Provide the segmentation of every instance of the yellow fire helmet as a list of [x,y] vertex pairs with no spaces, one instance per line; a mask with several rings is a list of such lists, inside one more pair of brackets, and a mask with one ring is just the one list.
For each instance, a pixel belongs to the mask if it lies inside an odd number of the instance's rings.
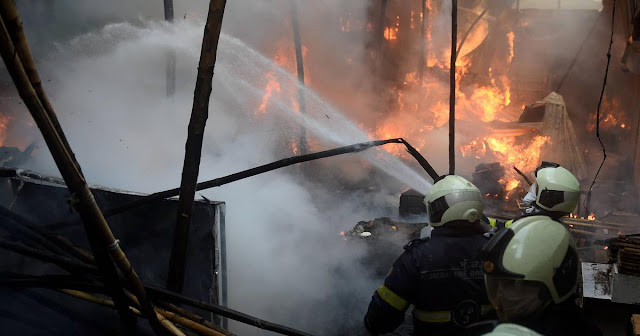
[[441,226],[452,221],[467,221],[472,223],[477,221],[481,218],[483,211],[482,199],[480,190],[470,182],[462,177],[454,175],[448,175],[435,183],[429,191],[424,200],[429,216],[430,224],[434,227]]
[[575,209],[579,201],[580,195],[580,184],[576,177],[569,171],[562,166],[542,168],[536,172],[537,193],[536,202],[537,206],[548,211],[570,213]]
[[563,225],[546,216],[531,216],[515,221],[510,227],[498,231],[482,250],[484,261],[485,282],[489,298],[503,320],[514,321],[538,312],[552,302],[558,304],[566,300],[576,292],[579,273],[579,259],[573,242],[569,233]]

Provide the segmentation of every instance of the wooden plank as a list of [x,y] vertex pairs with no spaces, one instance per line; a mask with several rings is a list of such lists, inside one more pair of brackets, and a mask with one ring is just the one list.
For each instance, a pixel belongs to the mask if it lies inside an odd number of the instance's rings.
[[633,335],[638,336],[640,336],[640,314],[633,314],[631,318],[631,322],[633,331]]

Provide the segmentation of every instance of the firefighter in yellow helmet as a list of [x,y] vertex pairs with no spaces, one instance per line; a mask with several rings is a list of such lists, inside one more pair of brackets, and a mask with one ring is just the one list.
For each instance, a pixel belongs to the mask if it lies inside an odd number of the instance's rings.
[[[482,250],[484,260],[483,267],[487,292],[491,303],[504,325],[499,325],[490,335],[537,335],[526,332],[533,331],[543,335],[576,335],[591,336],[602,335],[601,331],[589,320],[575,303],[576,294],[579,278],[579,259],[569,233],[564,226],[547,216],[530,216],[516,221],[511,227],[497,232]],[[552,204],[546,206],[553,208]]]
[[433,228],[430,238],[416,239],[406,245],[404,253],[397,259],[381,287],[373,294],[364,323],[368,331],[373,334],[383,334],[395,330],[405,320],[405,312],[412,303],[414,335],[466,335],[465,327],[488,317],[492,310],[485,292],[480,254],[481,247],[489,240],[483,236],[488,228],[480,222],[483,209],[480,190],[461,176],[449,175],[441,179],[434,184],[425,198],[430,223]]

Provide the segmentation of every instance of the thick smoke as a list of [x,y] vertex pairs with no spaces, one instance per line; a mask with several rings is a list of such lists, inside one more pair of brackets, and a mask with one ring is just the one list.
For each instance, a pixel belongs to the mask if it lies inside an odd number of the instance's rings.
[[[369,299],[379,282],[360,261],[365,249],[354,242],[347,244],[337,233],[350,229],[358,221],[397,214],[398,193],[410,187],[426,192],[428,185],[425,179],[397,159],[380,150],[329,159],[322,163],[292,167],[200,193],[210,199],[225,201],[227,205],[229,307],[263,318],[320,334],[352,333],[359,329]],[[89,183],[148,193],[179,186],[187,127],[190,114],[206,9],[205,1],[199,4],[176,3],[176,25],[147,19],[141,11],[136,19],[128,12],[126,18],[69,38],[52,39],[38,61],[45,87]],[[351,120],[362,122],[358,117],[374,104],[365,65],[337,70],[341,49],[349,50],[355,64],[364,54],[365,36],[356,36],[342,45],[336,43],[339,27],[329,27],[323,17],[333,17],[346,6],[337,1],[300,6],[302,33],[309,37],[309,67],[325,71],[310,71],[310,87],[321,90],[351,90],[355,94],[328,104],[318,92],[306,91],[308,116],[302,116],[291,108],[291,99],[296,93],[296,77],[261,55],[273,52],[271,42],[290,32],[290,27],[281,21],[289,16],[289,3],[274,4],[234,1],[228,3],[220,43],[199,180],[222,176],[291,155],[290,142],[296,138],[301,124],[306,126],[313,150],[369,140]],[[32,127],[20,135],[40,141],[40,148],[26,168],[53,175],[59,175],[36,129]],[[167,99],[165,92],[165,61],[172,49],[176,54],[176,95]],[[282,92],[273,96],[266,105],[266,114],[255,114],[265,94],[266,75],[270,71],[282,85]],[[365,0],[348,6],[355,19],[365,20]],[[28,34],[42,37],[41,26],[25,21]],[[253,328],[232,323],[231,329],[238,334],[254,333]],[[354,111],[346,118],[335,105]]]
[[[89,182],[139,192],[153,192],[178,186],[207,4],[207,0],[175,2],[176,25],[163,24],[161,2],[113,1],[106,5],[99,1],[61,2],[53,8],[25,0],[22,10],[28,37],[32,41],[46,89]],[[371,150],[364,154],[350,155],[272,172],[201,193],[208,198],[227,202],[227,219],[230,307],[318,334],[347,334],[359,328],[368,300],[379,281],[359,262],[365,250],[339,239],[338,233],[362,220],[396,213],[398,193],[410,187],[423,191],[429,187],[421,176],[380,151]],[[308,127],[313,150],[367,140],[366,135],[348,121],[372,128],[381,118],[381,106],[387,106],[388,85],[379,82],[367,61],[369,37],[365,31],[343,34],[338,19],[348,13],[350,25],[366,25],[369,0],[299,2],[301,30],[306,51],[307,84],[315,91],[307,91],[308,117],[304,118],[291,108],[291,98],[296,96],[295,76],[268,61],[280,50],[293,50],[288,1],[239,1],[227,3],[201,165],[200,180],[218,177],[291,155],[291,142],[297,138],[300,123]],[[414,140],[426,143],[423,151],[439,171],[446,171],[446,125]],[[448,29],[447,4],[434,22],[433,38],[442,62],[447,62]],[[54,175],[58,173],[43,142],[27,168]],[[171,99],[165,96],[165,63],[172,49],[176,54],[176,95]],[[20,121],[20,139],[40,139],[36,129],[27,127],[26,111],[16,104],[12,113],[15,121]],[[256,114],[268,83],[267,73],[272,73],[283,87],[266,103],[266,113]],[[446,76],[437,82],[430,96],[415,92],[417,102],[448,96]],[[553,48],[544,52],[569,63],[580,43],[573,43],[574,48]],[[395,116],[402,122],[417,124],[409,109]],[[231,329],[238,334],[259,333],[245,326],[233,324]],[[575,19],[575,31],[588,32],[589,21]],[[478,129],[472,124],[460,132],[469,137]],[[579,63],[577,79],[590,76]],[[471,116],[475,113],[473,104],[459,108]],[[534,55],[540,50],[519,50]]]

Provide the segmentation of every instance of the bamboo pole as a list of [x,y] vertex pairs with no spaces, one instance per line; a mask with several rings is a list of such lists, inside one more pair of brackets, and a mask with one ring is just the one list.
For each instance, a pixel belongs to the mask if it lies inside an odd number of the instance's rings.
[[[56,290],[100,304],[115,308],[113,301],[87,293],[88,292],[95,293],[106,294],[105,286],[95,283],[88,283],[86,279],[79,279],[75,277],[54,275],[36,276],[23,275],[12,273],[0,273],[0,285],[11,287],[30,287],[52,289]],[[177,312],[166,312],[156,308],[160,320],[167,319],[170,321],[181,325],[188,329],[196,331],[200,335],[218,336],[222,335],[226,336],[232,334],[226,331],[220,331],[215,328],[219,328],[207,321],[192,320],[192,316],[200,317],[183,309],[175,307]],[[165,327],[170,329],[170,331],[174,331],[174,326],[165,323]],[[131,296],[132,302],[139,306],[139,304],[135,296]],[[137,315],[141,315],[137,308],[131,307],[132,311]],[[174,306],[170,304],[164,304],[167,306]]]
[[21,244],[12,242],[0,238],[0,248],[1,248],[44,261],[52,263],[74,274],[99,274],[99,269],[92,265],[88,265],[74,261],[73,259],[57,255],[56,254],[29,247]]
[[[163,300],[174,305],[175,303],[184,304],[201,309],[244,323],[254,326],[258,328],[275,332],[286,335],[299,336],[307,336],[307,333],[267,321],[218,305],[204,302],[175,293],[162,288],[146,284],[145,287],[149,294],[157,300]],[[86,283],[75,281],[66,281],[65,279],[73,280],[73,277],[65,276],[53,276],[49,275],[43,276],[16,275],[7,273],[0,273],[0,285],[12,286],[13,287],[41,288],[54,289],[58,288],[90,290],[94,292],[101,292],[105,290],[103,286],[97,287],[92,283]]]
[[[200,324],[194,322],[188,319],[178,315],[172,312],[166,312],[160,309],[155,308],[159,320],[167,319],[172,322],[177,323],[181,325],[186,328],[196,332],[201,335],[214,336],[225,336]],[[139,306],[139,302],[135,296],[129,295],[132,302]]]
[[455,103],[456,81],[456,67],[455,65],[457,56],[456,52],[457,40],[457,0],[452,0],[452,20],[451,43],[450,77],[450,99],[449,106],[450,104],[449,123],[449,174],[455,174]]
[[426,25],[427,17],[426,2],[427,0],[421,0],[421,13],[422,15],[421,20],[420,43],[418,67],[419,82],[421,86],[423,82],[425,63],[426,43],[425,33],[426,35]]
[[192,312],[182,308],[170,303],[166,303],[160,302],[159,304],[164,310],[173,312],[180,315],[185,317],[197,323],[201,324],[222,334],[226,336],[237,336],[232,333],[214,324],[202,317]]
[[172,22],[174,21],[174,15],[173,0],[163,0],[165,21]]
[[195,322],[189,319],[171,312],[166,311],[157,309],[158,313],[165,318],[172,322],[180,325],[201,335],[212,336],[226,336],[222,333],[218,332],[203,325]]
[[[306,102],[304,90],[305,86],[304,67],[302,49],[301,38],[298,19],[297,0],[290,0],[291,4],[290,8],[291,12],[292,27],[296,59],[298,82],[298,87],[297,85],[299,112],[302,114],[306,114]],[[305,127],[301,124],[300,129],[299,148],[300,154],[307,154],[307,148],[306,131]]]
[[[21,60],[22,65],[37,96],[44,108],[55,129],[62,135],[62,129],[47,96],[45,92],[29,47],[18,11],[14,1],[4,0],[0,2],[0,12],[5,23],[5,27],[12,38],[14,44],[15,52]],[[75,161],[75,157],[65,136],[60,138],[64,146]]]
[[48,240],[55,246],[64,251],[68,254],[85,263],[94,264],[96,263],[94,258],[91,254],[84,250],[76,247],[70,241],[65,238],[60,236],[55,233],[37,225],[26,218],[1,205],[0,206],[0,215],[9,219],[15,222],[20,226],[30,230],[39,235],[44,239]]
[[253,317],[226,307],[221,306],[200,301],[175,293],[159,287],[151,285],[147,285],[145,287],[150,294],[157,298],[187,305],[205,310],[213,313],[219,315],[263,329],[279,333],[284,335],[299,336],[309,336],[309,334],[301,331]]
[[[108,307],[114,308],[115,306],[112,300],[94,295],[84,292],[76,290],[64,289],[58,289],[58,291],[77,298],[90,302],[102,305]],[[156,312],[157,317],[161,324],[172,334],[176,336],[187,336],[182,331],[177,328],[174,324],[165,317],[160,314],[161,313]],[[134,307],[129,308],[137,315],[142,316],[140,310]]]
[[[176,50],[171,47],[166,56],[166,97],[173,97],[175,94],[176,68]],[[165,21],[172,23],[174,22],[174,15],[173,0],[163,0]]]
[[188,135],[185,147],[185,153],[180,190],[177,217],[167,283],[168,288],[177,292],[182,292],[186,259],[186,254],[192,210],[195,196],[204,132],[209,110],[209,102],[212,89],[212,81],[219,37],[221,30],[226,0],[210,0],[207,21],[205,26],[197,77],[194,93],[193,107],[188,128]]
[[474,27],[475,27],[488,11],[488,7],[481,12],[471,24],[462,37],[456,52],[456,60],[466,40],[470,34]]
[[62,288],[67,289],[72,289],[95,293],[108,294],[107,288],[101,283],[82,277],[70,275],[43,275],[39,276],[20,274],[9,272],[0,272],[0,286],[7,287],[32,288],[58,289]]
[[[32,84],[26,72],[19,54],[14,46],[13,41],[23,48],[28,48],[28,44],[24,38],[24,34],[10,36],[5,18],[11,17],[6,9],[15,9],[15,3],[11,1],[3,1],[1,6],[0,53],[21,97],[39,128],[65,182],[72,195],[71,201],[83,220],[89,241],[102,271],[112,287],[112,295],[118,304],[122,319],[129,321],[126,325],[131,326],[126,310],[121,303],[123,293],[114,286],[117,276],[106,252],[105,246],[109,248],[112,256],[122,271],[129,279],[137,295],[143,303],[152,327],[156,333],[162,334],[162,329],[152,313],[153,311],[151,304],[146,298],[142,285],[123,252],[120,248],[95,201],[76,161],[62,131],[54,120],[55,114],[53,110],[48,112]],[[33,63],[33,59],[24,61],[27,65]],[[19,16],[11,23],[20,22]],[[30,69],[37,74],[37,69]]]
[[[380,146],[388,144],[404,144],[407,150],[419,163],[425,170],[432,179],[436,180],[439,176],[422,155],[405,140],[401,138],[393,138],[395,139],[380,140],[365,142],[324,151],[286,158],[267,164],[211,180],[198,183],[196,186],[197,191],[205,189],[217,187],[243,179],[295,164],[345,154],[363,151],[372,147]],[[171,197],[177,196],[181,193],[179,188],[175,188],[148,195],[128,203],[106,210],[103,214],[107,217],[113,216],[140,206]]]
[[384,36],[386,24],[386,16],[387,0],[381,0],[380,9],[380,15],[378,25],[378,30],[376,39],[378,51],[376,69],[380,75],[382,72],[383,50],[384,43]]
[[525,175],[521,170],[520,171],[517,167],[513,166],[513,168],[525,181],[530,187],[533,183],[527,175],[526,177],[526,173]]
[[[286,158],[267,164],[211,180],[198,183],[196,186],[196,191],[220,186],[260,174],[288,166],[309,161],[350,153],[363,151],[372,147],[393,143],[406,143],[402,138],[396,138],[395,139],[381,140],[355,144],[324,151],[303,155]],[[179,188],[175,188],[148,195],[131,202],[109,209],[105,210],[105,216],[109,217],[146,204],[171,197],[177,196],[181,193]]]

